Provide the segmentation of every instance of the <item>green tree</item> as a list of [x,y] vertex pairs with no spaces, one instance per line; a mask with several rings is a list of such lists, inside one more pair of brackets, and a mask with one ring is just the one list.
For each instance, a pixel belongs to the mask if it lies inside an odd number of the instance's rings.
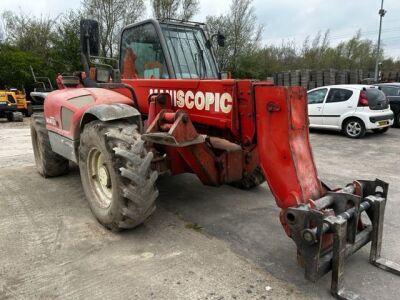
[[82,4],[83,14],[87,17],[92,18],[98,21],[100,25],[101,36],[100,39],[100,47],[103,56],[110,57],[116,57],[118,47],[120,34],[124,26],[136,22],[143,16],[145,9],[144,0],[83,0]]
[[152,0],[150,1],[153,12],[154,17],[158,19],[180,19],[186,21],[192,19],[194,15],[198,12],[199,8],[199,0]]
[[226,35],[226,43],[225,47],[217,49],[216,53],[219,66],[222,70],[230,70],[235,77],[241,77],[245,74],[251,74],[253,69],[254,68],[247,63],[247,59],[251,56],[255,55],[260,49],[260,43],[263,27],[257,24],[257,19],[252,6],[252,0],[232,0],[229,13],[228,14],[216,17],[207,17],[207,24],[212,32],[220,31]]
[[52,59],[54,62],[54,68],[60,72],[71,72],[83,69],[82,68],[80,57],[80,20],[82,16],[80,12],[70,11],[61,17],[55,28],[55,32],[53,40]]

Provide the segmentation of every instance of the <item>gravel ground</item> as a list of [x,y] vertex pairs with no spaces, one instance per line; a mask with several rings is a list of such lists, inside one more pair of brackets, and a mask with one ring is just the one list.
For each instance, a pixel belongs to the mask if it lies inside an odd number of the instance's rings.
[[0,299],[52,299],[56,298],[79,299],[263,299],[302,299],[306,297],[296,287],[282,280],[278,280],[253,261],[234,252],[225,241],[216,238],[190,220],[164,207],[161,203],[166,197],[175,197],[161,191],[158,210],[145,224],[134,230],[116,234],[104,229],[93,217],[84,196],[77,168],[73,167],[69,175],[47,180],[39,176],[35,169],[29,131],[29,120],[25,119],[23,123],[0,123],[0,166],[2,170],[0,174],[0,276]]

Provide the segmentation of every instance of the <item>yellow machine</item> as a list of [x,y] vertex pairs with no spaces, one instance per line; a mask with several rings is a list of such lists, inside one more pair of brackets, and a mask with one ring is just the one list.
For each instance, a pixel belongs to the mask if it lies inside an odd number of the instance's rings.
[[18,111],[18,107],[16,101],[16,99],[6,91],[2,90],[4,91],[0,91],[0,118],[7,118],[8,121],[23,121],[23,117],[22,113]]
[[32,112],[32,107],[31,102],[26,99],[26,96],[24,92],[17,89],[12,89],[8,90],[2,91],[6,93],[8,100],[12,103],[16,103],[17,105],[17,110],[22,113],[27,117],[31,116]]

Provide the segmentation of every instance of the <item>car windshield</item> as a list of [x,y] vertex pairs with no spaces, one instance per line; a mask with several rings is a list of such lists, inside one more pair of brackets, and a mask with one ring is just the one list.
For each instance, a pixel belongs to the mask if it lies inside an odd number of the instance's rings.
[[192,79],[203,78],[214,79],[218,78],[218,75],[214,59],[211,51],[206,45],[206,38],[203,32],[200,28],[177,26],[170,24],[162,24],[162,30],[164,35],[175,73],[177,78]]

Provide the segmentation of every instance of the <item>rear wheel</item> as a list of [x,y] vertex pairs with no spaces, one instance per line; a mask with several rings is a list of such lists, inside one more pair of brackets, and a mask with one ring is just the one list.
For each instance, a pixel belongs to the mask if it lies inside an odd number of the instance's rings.
[[20,112],[13,112],[12,115],[12,121],[17,122],[23,122],[23,114]]
[[14,121],[13,120],[13,112],[7,112],[6,115],[7,120],[10,122]]
[[388,125],[387,127],[376,129],[371,130],[375,133],[380,134],[382,134],[388,131],[389,130],[389,126]]
[[108,122],[94,121],[86,125],[81,135],[79,154],[79,166],[84,191],[93,213],[101,224],[111,230],[117,231],[122,229],[133,228],[144,222],[155,210],[155,200],[159,194],[154,184],[157,178],[157,172],[151,170],[151,163],[153,156],[153,152],[147,152],[136,125],[121,121],[115,122]]
[[31,137],[35,160],[36,166],[39,173],[44,177],[53,177],[57,176],[62,175],[68,172],[69,168],[69,161],[63,157],[52,151],[49,139],[48,132],[45,126],[45,120],[42,114],[33,114],[31,120],[30,131],[31,129]]
[[399,112],[395,115],[394,120],[394,126],[400,128],[400,112]]
[[365,134],[366,131],[364,123],[360,119],[356,119],[354,118],[355,119],[350,119],[345,122],[343,128],[343,130],[346,136],[352,138],[362,138]]
[[261,167],[258,167],[249,175],[244,176],[241,180],[231,183],[230,184],[230,185],[241,189],[246,190],[253,188],[259,185],[265,181],[265,178],[263,173],[261,169]]

